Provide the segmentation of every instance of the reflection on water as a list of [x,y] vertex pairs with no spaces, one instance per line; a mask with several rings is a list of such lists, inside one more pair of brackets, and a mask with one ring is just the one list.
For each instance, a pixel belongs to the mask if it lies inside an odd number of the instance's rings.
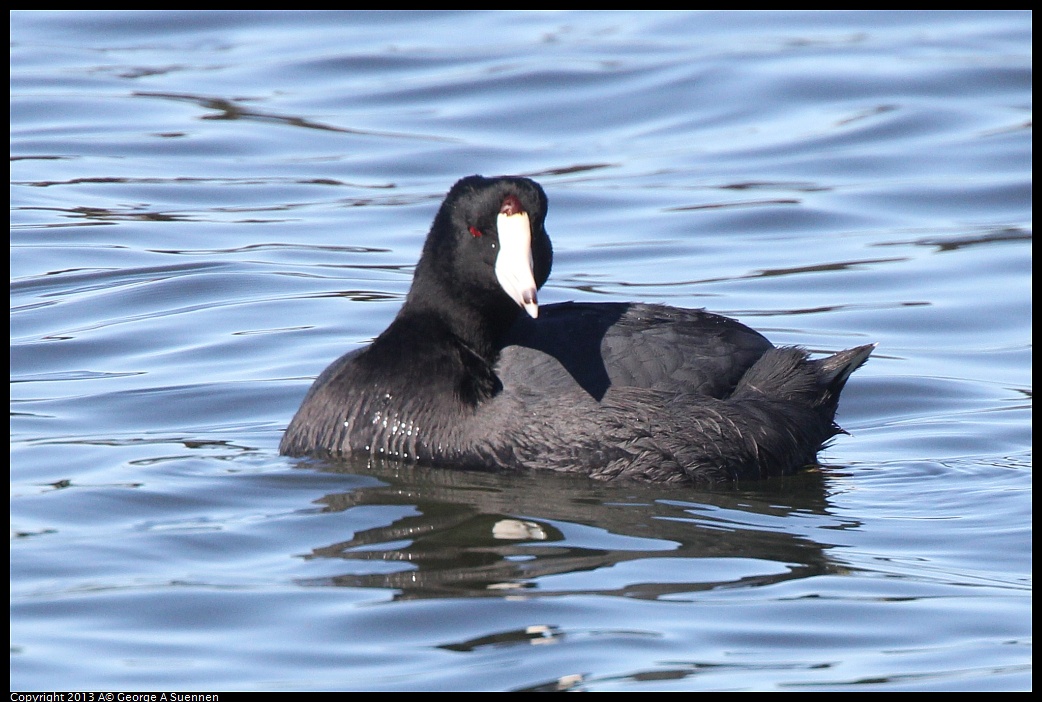
[[[825,554],[827,546],[808,539],[804,531],[816,516],[812,529],[855,527],[827,515],[823,475],[818,470],[741,490],[704,492],[657,489],[647,486],[601,487],[584,478],[550,475],[505,476],[432,469],[373,460],[362,466],[326,466],[324,470],[358,470],[386,481],[385,485],[328,495],[319,501],[331,512],[367,505],[401,505],[414,507],[416,513],[398,518],[390,524],[354,533],[349,540],[316,547],[309,557],[401,565],[392,572],[349,572],[309,584],[385,588],[397,591],[397,598],[547,596],[580,592],[656,599],[664,595],[728,587],[746,587],[825,573],[833,568]],[[601,588],[588,580],[578,589],[554,590],[548,575],[589,572],[647,558],[690,560],[679,572],[689,573],[705,561],[705,576],[696,581],[636,582]],[[740,571],[767,569],[768,574],[743,574],[731,579],[732,567]],[[718,559],[734,559],[750,562],[743,567],[721,565]],[[793,533],[787,525],[791,515],[799,515],[801,528]]]

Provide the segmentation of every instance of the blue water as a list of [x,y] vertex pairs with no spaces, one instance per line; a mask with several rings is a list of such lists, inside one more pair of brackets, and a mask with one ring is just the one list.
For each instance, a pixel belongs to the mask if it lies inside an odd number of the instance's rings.
[[[1031,689],[1031,187],[1031,13],[269,12],[16,12],[11,15],[11,680],[12,690],[1022,690]],[[453,181],[470,173],[530,175],[547,189],[556,267],[539,300],[637,300],[708,309],[737,317],[778,342],[825,352],[878,341],[872,360],[849,381],[838,419],[849,432],[822,454],[822,467],[791,478],[711,490],[604,484],[552,475],[496,476],[383,464],[330,464],[279,457],[276,444],[311,381],[332,359],[378,335],[399,308],[435,208]]]

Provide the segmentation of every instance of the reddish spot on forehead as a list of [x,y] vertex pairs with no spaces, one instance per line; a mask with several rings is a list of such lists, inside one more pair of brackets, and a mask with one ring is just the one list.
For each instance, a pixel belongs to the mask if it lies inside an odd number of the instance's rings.
[[519,199],[514,195],[508,195],[503,201],[500,211],[500,214],[511,215],[519,214],[524,212],[523,208]]

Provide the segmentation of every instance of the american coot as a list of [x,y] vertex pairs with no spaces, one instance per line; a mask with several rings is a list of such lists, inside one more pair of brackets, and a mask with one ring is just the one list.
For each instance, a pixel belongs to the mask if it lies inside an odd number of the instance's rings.
[[392,324],[369,345],[340,357],[317,378],[282,438],[280,452],[294,456],[374,456],[452,468],[520,470],[539,469],[585,474],[594,478],[704,483],[787,474],[813,462],[825,442],[842,431],[833,421],[841,391],[850,374],[867,359],[875,345],[861,346],[815,361],[798,348],[776,348],[760,334],[731,319],[703,311],[633,303],[566,303],[538,307],[537,290],[549,276],[553,252],[544,224],[548,201],[540,185],[526,178],[470,176],[454,184],[435,217],[406,299]]

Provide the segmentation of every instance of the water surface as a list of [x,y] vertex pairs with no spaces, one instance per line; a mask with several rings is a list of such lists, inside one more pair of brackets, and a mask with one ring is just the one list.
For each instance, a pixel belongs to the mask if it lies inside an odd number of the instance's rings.
[[[732,690],[1014,690],[1031,688],[1031,14],[1014,12],[859,13],[422,12],[13,12],[11,18],[11,689]],[[435,208],[452,182],[468,173],[530,175],[547,189],[556,266],[540,302],[635,300],[709,309],[737,317],[779,342],[824,353],[876,341],[880,347],[846,389],[838,418],[848,432],[822,454],[822,467],[791,478],[710,491],[594,483],[564,476],[471,474],[378,463],[333,464],[280,458],[276,444],[311,381],[332,359],[378,335],[399,308]]]

